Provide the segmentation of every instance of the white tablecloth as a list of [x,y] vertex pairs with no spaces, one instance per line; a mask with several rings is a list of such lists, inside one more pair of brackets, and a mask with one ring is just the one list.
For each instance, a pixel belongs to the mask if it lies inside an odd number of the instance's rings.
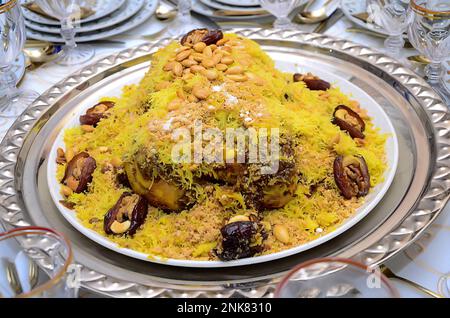
[[[438,291],[438,282],[450,274],[450,255],[449,251],[450,237],[450,207],[448,206],[439,218],[415,244],[389,261],[388,265],[398,274],[418,283],[434,291]],[[26,74],[21,86],[42,93],[53,85],[82,66],[62,67],[49,62],[48,64]],[[166,25],[153,17],[147,22],[124,35],[115,37],[114,39],[126,41],[126,45],[122,47],[95,44],[96,52],[95,59],[99,59],[120,50],[140,44],[146,40],[130,39],[129,36],[146,35],[156,33]],[[325,33],[333,36],[346,38],[373,48],[383,48],[383,40],[365,35],[345,32],[347,28],[351,26],[351,22],[343,18]],[[423,297],[425,296],[401,283],[395,282],[404,297]],[[12,122],[2,120],[0,124],[0,137],[1,139]],[[446,296],[449,297],[450,283],[450,278],[448,282],[444,281],[441,285],[446,285]],[[403,51],[406,56],[416,54],[413,49]],[[311,26],[307,26],[308,30],[311,30]]]

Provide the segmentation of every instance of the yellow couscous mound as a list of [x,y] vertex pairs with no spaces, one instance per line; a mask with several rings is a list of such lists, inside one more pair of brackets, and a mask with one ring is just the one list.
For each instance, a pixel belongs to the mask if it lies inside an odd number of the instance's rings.
[[[276,69],[272,60],[255,42],[232,34],[225,34],[219,45],[211,45],[210,49],[191,47],[187,49],[175,41],[154,54],[150,69],[139,85],[125,86],[121,98],[104,98],[116,104],[108,111],[109,115],[93,127],[77,127],[65,130],[65,156],[85,151],[96,160],[97,167],[87,190],[81,193],[67,193],[67,202],[71,204],[83,225],[105,236],[122,247],[159,257],[192,260],[218,260],[215,250],[221,243],[221,229],[233,216],[257,214],[259,222],[263,224],[265,235],[259,238],[262,248],[256,255],[273,253],[303,244],[331,232],[354,213],[363,202],[363,198],[344,199],[335,183],[333,172],[333,163],[337,155],[362,155],[367,163],[372,187],[383,181],[385,168],[385,135],[380,134],[358,103],[345,95],[335,85],[325,91],[308,89],[303,81],[294,82],[292,73],[285,73]],[[172,162],[171,152],[175,143],[172,134],[175,129],[186,126],[191,130],[195,120],[201,120],[203,127],[214,127],[223,132],[227,127],[242,128],[279,128],[281,143],[294,149],[291,158],[295,164],[295,189],[291,199],[283,207],[274,209],[257,209],[248,202],[248,193],[240,192],[231,186],[211,179],[199,181],[205,175],[217,177],[213,165]],[[117,174],[123,171],[123,165],[131,161],[144,149],[158,158],[157,166],[171,168],[164,176],[175,182],[190,195],[191,204],[175,212],[169,212],[156,206],[150,206],[146,220],[135,235],[108,235],[104,232],[103,219],[122,194],[134,190],[117,183]],[[340,104],[346,105],[358,113],[365,122],[364,140],[355,139],[331,122],[334,110]],[[193,62],[183,62],[179,54],[184,51],[191,52]],[[200,69],[189,65],[204,65],[205,55],[215,62]],[[64,163],[58,166],[58,179],[62,179],[66,167]],[[214,56],[220,52],[220,56],[214,61]]]

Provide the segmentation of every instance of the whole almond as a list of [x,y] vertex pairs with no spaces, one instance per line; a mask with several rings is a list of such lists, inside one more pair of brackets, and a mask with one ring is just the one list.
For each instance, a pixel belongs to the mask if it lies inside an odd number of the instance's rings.
[[185,67],[190,67],[194,65],[198,64],[198,62],[194,60],[188,59],[186,59],[182,61],[181,64]]
[[175,62],[168,62],[163,68],[164,71],[171,71],[173,67],[174,63]]
[[228,75],[233,75],[242,74],[244,71],[243,67],[239,65],[235,65],[237,66],[233,66],[229,68],[228,69],[225,73]]
[[209,69],[202,72],[202,73],[208,80],[212,81],[218,78],[218,74],[216,70],[212,69]]
[[230,57],[228,56],[226,56],[222,58],[221,61],[222,64],[230,65],[234,63],[234,60]]
[[181,64],[177,62],[176,62],[173,67],[172,71],[175,76],[177,77],[182,76],[183,72],[183,68],[182,64]]
[[213,52],[210,46],[206,46],[204,50],[203,51],[203,55],[208,56],[206,57],[211,57],[213,54]]
[[211,68],[215,66],[216,65],[215,61],[211,58],[206,58],[202,61],[202,65],[206,68]]
[[210,93],[209,89],[199,86],[195,86],[192,91],[192,94],[197,98],[201,100],[207,99],[209,97]]
[[226,71],[228,67],[227,65],[219,63],[219,64],[216,65],[216,69],[220,71]]
[[190,50],[181,51],[183,52],[178,53],[176,57],[176,61],[180,62],[188,58],[190,55],[192,51],[192,50],[188,49]]
[[199,65],[194,65],[190,67],[191,72],[195,74],[196,73],[204,71],[206,69],[203,66]]
[[216,64],[220,63],[221,60],[223,56],[220,52],[218,53],[214,53],[213,57],[212,58],[215,63]]
[[176,50],[176,53],[179,53],[186,50],[189,50],[190,48],[186,46],[182,46]]
[[248,80],[248,77],[246,75],[242,74],[238,75],[233,74],[231,75],[227,75],[227,79],[228,78],[236,82],[243,82]]
[[205,57],[203,54],[199,53],[193,53],[192,55],[193,59],[197,61],[197,62],[201,62]]
[[203,42],[200,42],[196,43],[193,47],[195,51],[199,53],[203,52],[204,48],[205,50],[206,44]]

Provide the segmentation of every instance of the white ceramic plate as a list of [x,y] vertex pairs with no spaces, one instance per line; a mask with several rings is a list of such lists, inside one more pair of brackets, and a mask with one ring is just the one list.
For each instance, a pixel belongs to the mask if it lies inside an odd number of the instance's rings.
[[367,6],[366,1],[356,0],[341,0],[341,9],[345,16],[351,21],[357,25],[365,29],[372,31],[388,36],[389,34],[380,26],[376,24],[372,23],[367,23],[353,16],[356,14],[363,13],[367,12]]
[[271,16],[270,14],[258,15],[236,16],[217,16],[213,14],[216,9],[209,7],[205,5],[199,0],[192,0],[192,10],[195,12],[208,17],[223,20],[254,20],[254,19],[270,17]]
[[233,6],[255,6],[259,6],[259,0],[213,0],[214,2],[218,2],[226,5]]
[[[158,4],[158,0],[145,0],[145,4],[138,13],[129,19],[112,27],[84,33],[76,35],[75,39],[77,43],[101,40],[126,32],[143,23],[151,17],[156,10]],[[39,31],[32,30],[27,27],[27,35],[29,38],[56,43],[63,43],[64,41],[61,36],[54,34],[46,33]]]
[[[80,23],[84,23],[96,20],[108,15],[117,10],[124,4],[126,0],[96,0],[96,3],[93,9],[96,12],[94,14],[79,21]],[[31,11],[23,7],[22,8],[23,13],[26,18],[34,22],[49,25],[60,25],[60,22],[54,19],[50,19],[42,16]],[[22,0],[21,3],[28,3],[34,0]]]
[[146,254],[118,246],[107,238],[83,226],[73,211],[66,208],[58,202],[63,199],[60,193],[60,184],[56,177],[56,151],[58,147],[65,148],[63,138],[65,129],[79,125],[79,116],[85,113],[86,109],[97,103],[100,98],[107,96],[118,96],[123,86],[138,83],[146,73],[148,64],[135,67],[135,71],[124,74],[118,74],[84,100],[82,106],[73,112],[71,120],[66,124],[57,137],[50,152],[47,176],[51,197],[63,216],[79,231],[92,240],[116,252],[138,259],[175,266],[190,267],[224,267],[237,266],[260,263],[286,257],[310,249],[327,241],[346,231],[366,216],[378,203],[384,196],[392,182],[397,167],[398,157],[398,142],[396,133],[388,117],[382,108],[366,93],[343,77],[334,74],[325,70],[316,69],[312,66],[300,66],[295,63],[286,61],[285,56],[275,54],[271,55],[277,63],[277,67],[282,70],[289,71],[305,72],[310,71],[339,87],[342,91],[361,103],[373,119],[374,124],[379,127],[382,133],[388,133],[389,137],[386,144],[386,151],[388,167],[384,175],[384,182],[373,188],[367,197],[365,203],[348,219],[334,231],[308,243],[283,251],[271,254],[227,262],[215,261],[203,261],[151,258]]
[[232,10],[246,11],[250,11],[259,10],[262,8],[259,6],[254,7],[256,6],[251,7],[245,6],[238,6],[225,4],[211,0],[200,0],[203,4],[212,8],[216,9],[225,10],[229,10],[234,11]]
[[[145,2],[145,0],[128,0],[123,7],[104,17],[97,20],[82,24],[80,27],[76,29],[77,33],[91,32],[97,30],[107,28],[118,24],[125,21],[130,18],[134,15],[141,9]],[[55,34],[60,34],[61,29],[59,25],[57,26],[40,24],[30,20],[25,19],[25,23],[28,28],[38,31]]]

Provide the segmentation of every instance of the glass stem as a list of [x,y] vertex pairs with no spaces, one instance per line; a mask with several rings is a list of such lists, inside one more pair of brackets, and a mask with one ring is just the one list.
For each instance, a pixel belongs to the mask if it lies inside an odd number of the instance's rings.
[[391,56],[395,57],[399,57],[401,49],[403,48],[405,42],[402,35],[390,35],[384,42],[385,47],[387,51]]
[[191,9],[192,5],[191,0],[179,0],[178,3],[178,11],[177,18],[183,21],[189,21],[191,18]]
[[74,48],[77,46],[75,40],[75,35],[76,33],[71,18],[69,17],[61,21],[61,34],[65,42],[66,46],[69,50]]
[[441,62],[432,61],[432,62],[425,67],[425,74],[427,79],[430,84],[438,84],[441,78],[442,74],[442,67]]
[[6,106],[9,102],[14,96],[17,92],[16,83],[17,79],[15,74],[12,70],[12,66],[7,66],[0,69],[0,109]]
[[277,18],[274,23],[274,27],[278,29],[290,29],[292,26],[291,20],[287,17],[277,17]]

